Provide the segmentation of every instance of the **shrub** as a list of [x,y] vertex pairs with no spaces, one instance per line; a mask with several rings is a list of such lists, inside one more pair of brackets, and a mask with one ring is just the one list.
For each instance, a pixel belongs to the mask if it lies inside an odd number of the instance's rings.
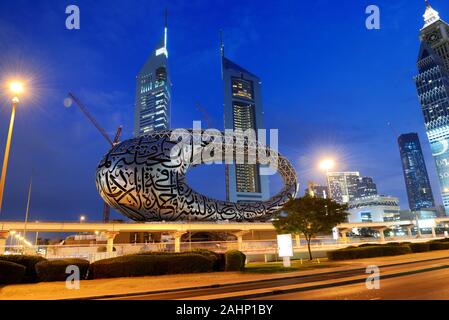
[[246,255],[241,252],[242,251],[234,250],[230,250],[225,253],[225,271],[242,271],[245,269]]
[[95,279],[102,278],[129,277],[155,275],[174,274],[212,272],[214,262],[210,259],[202,255],[190,253],[191,254],[141,254],[125,256],[97,261],[90,265],[89,274],[89,278]]
[[448,250],[449,248],[449,243],[447,242],[431,242],[429,243],[430,249],[431,251],[436,250]]
[[36,264],[36,269],[37,277],[38,281],[43,282],[61,281],[65,281],[69,274],[66,273],[66,268],[71,265],[74,265],[78,267],[80,272],[80,280],[85,279],[89,268],[89,261],[82,259],[64,259],[62,260],[42,261]]
[[330,260],[344,260],[357,259],[377,257],[386,256],[392,256],[406,254],[411,253],[411,248],[407,245],[401,245],[403,246],[395,245],[392,246],[388,245],[383,245],[379,246],[373,246],[358,248],[346,248],[338,250],[328,252],[327,255]]
[[413,253],[409,245],[397,245],[389,246],[391,245],[387,245],[383,247],[382,246],[383,256],[393,256],[407,254]]
[[[357,247],[359,248],[368,247],[382,246],[380,245],[382,244],[363,244]],[[356,247],[352,246],[351,248],[358,248]],[[349,248],[351,247],[346,247]]]
[[194,250],[187,252],[176,253],[170,252],[160,252],[152,251],[137,253],[133,255],[161,255],[170,256],[192,254],[198,254],[207,257],[207,258],[212,260],[214,264],[213,267],[213,271],[224,271],[225,269],[225,254],[219,253],[214,252],[206,249],[194,249]]
[[19,264],[26,267],[25,275],[23,279],[23,283],[30,283],[37,282],[37,276],[35,266],[38,262],[45,261],[47,260],[41,256],[21,255],[0,255],[0,261],[7,261]]
[[15,263],[7,261],[1,261],[0,259],[0,284],[12,284],[21,283],[25,275],[26,269],[26,267],[22,265]]
[[411,243],[409,242],[389,242],[391,243],[387,243],[387,245],[392,246],[399,246],[408,245]]
[[426,252],[430,250],[430,244],[428,243],[410,243],[409,246],[411,249],[413,253]]
[[191,253],[204,255],[205,256],[213,260],[214,261],[213,270],[216,271],[224,271],[225,269],[226,261],[225,254],[221,253],[217,253],[206,249],[196,249],[191,252]]

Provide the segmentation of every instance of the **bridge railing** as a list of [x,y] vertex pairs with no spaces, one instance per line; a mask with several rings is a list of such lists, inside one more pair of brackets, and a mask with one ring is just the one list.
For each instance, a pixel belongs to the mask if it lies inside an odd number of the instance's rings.
[[[175,252],[175,242],[162,242],[159,243],[113,244],[113,252],[107,252],[107,247],[105,243],[101,244],[69,245],[42,245],[29,247],[17,246],[5,246],[5,254],[37,254],[49,259],[76,258],[81,258],[86,259],[92,262],[103,259],[132,254],[147,252]],[[180,252],[186,252],[197,249],[205,249],[221,253],[231,250],[240,248],[245,254],[277,254],[278,247],[277,240],[244,240],[240,247],[238,241],[218,241],[196,242],[182,242],[180,248]],[[337,240],[326,237],[312,239],[311,244],[312,250],[331,250],[364,243],[377,243],[381,240],[377,238],[348,238],[347,241]],[[304,238],[300,238],[300,246],[293,240],[294,251],[298,252],[307,250],[307,244]],[[420,240],[403,237],[388,238],[387,241],[427,241],[429,238],[423,235]]]

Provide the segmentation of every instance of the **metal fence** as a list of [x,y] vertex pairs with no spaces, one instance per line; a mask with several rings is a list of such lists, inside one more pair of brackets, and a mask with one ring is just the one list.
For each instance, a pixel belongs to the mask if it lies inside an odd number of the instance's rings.
[[[125,244],[114,244],[113,248],[113,252],[107,252],[106,244],[74,245],[59,245],[37,246],[26,247],[22,246],[6,246],[5,251],[6,254],[37,254],[49,259],[76,258],[81,258],[86,259],[92,262],[103,259],[132,254],[147,252],[175,252],[175,242],[163,242],[161,243]],[[239,249],[246,254],[260,255],[269,254],[277,254],[278,246],[276,240],[245,240],[240,244],[236,241],[181,242],[180,252],[186,252],[198,249],[205,249],[220,253],[235,249]],[[312,250],[332,250],[363,243],[377,243],[381,240],[377,238],[348,238],[346,242],[323,237],[321,238],[312,239],[311,244]],[[387,241],[427,241],[430,236],[423,236],[419,239],[403,237],[388,238]],[[307,244],[305,239],[301,239],[299,246],[293,239],[294,251],[299,252],[307,250]]]

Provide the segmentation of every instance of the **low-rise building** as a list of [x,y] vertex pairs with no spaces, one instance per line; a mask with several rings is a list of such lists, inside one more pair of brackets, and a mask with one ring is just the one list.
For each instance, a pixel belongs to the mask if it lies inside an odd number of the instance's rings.
[[368,222],[381,222],[396,221],[400,220],[400,212],[399,199],[396,197],[377,195],[356,199],[348,203],[348,212],[351,214],[347,217],[350,223]]

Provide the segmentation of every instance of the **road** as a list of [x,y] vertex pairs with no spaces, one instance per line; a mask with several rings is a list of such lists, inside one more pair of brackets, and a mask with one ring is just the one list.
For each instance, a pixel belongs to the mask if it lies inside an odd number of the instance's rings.
[[368,290],[364,283],[340,286],[324,289],[292,293],[267,296],[254,299],[255,300],[263,299],[264,300],[449,300],[449,269],[442,269],[413,275],[404,276],[381,280],[379,290]]
[[367,275],[364,268],[342,271],[323,273],[314,275],[262,281],[231,285],[213,287],[202,289],[194,289],[163,293],[116,297],[115,300],[191,300],[234,299],[289,300],[343,300],[347,299],[354,300],[360,299],[364,300],[395,299],[449,299],[449,258],[444,258],[381,266],[380,290],[367,290],[365,283]]

